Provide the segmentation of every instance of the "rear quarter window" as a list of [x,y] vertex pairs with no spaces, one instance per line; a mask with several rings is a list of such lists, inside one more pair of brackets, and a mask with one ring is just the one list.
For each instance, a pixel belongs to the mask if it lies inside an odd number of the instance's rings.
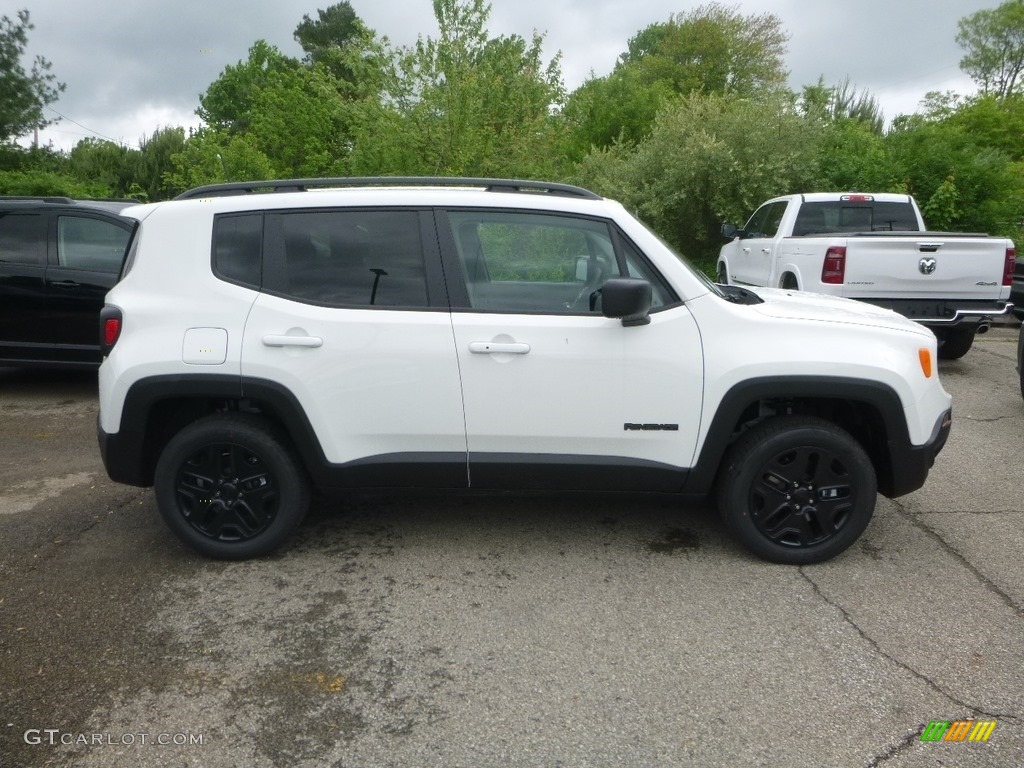
[[213,231],[212,265],[215,275],[227,281],[258,289],[261,285],[262,263],[263,217],[262,213],[225,214],[215,217]]

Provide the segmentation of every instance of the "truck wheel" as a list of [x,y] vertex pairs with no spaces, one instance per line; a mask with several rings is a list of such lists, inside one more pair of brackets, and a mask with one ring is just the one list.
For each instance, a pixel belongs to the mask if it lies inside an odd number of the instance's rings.
[[208,557],[239,560],[267,554],[279,546],[303,520],[309,505],[309,488],[300,464],[282,437],[263,420],[242,414],[222,414],[204,418],[188,426],[171,439],[158,460],[154,485],[158,508],[167,525],[190,548]]
[[975,339],[976,332],[975,328],[945,330],[939,337],[940,342],[937,353],[939,358],[949,360],[962,358],[970,349]]
[[809,564],[830,559],[853,544],[869,524],[876,503],[877,481],[873,465],[862,447],[848,433],[825,420],[813,417],[786,416],[769,419],[745,433],[728,452],[718,482],[718,505],[721,516],[733,535],[752,552],[770,561],[791,564]]
[[728,279],[728,275],[725,263],[719,263],[717,266],[716,281],[718,284],[727,285],[729,284]]

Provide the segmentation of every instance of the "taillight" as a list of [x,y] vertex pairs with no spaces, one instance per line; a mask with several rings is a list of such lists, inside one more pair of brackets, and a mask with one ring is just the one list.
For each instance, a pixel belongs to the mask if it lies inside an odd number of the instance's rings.
[[821,282],[828,284],[844,284],[845,270],[846,246],[834,246],[827,249],[825,256],[822,269]]
[[1004,272],[1002,284],[1004,286],[1011,286],[1012,283],[1015,265],[1015,247],[1007,247],[1005,257]]
[[121,332],[123,323],[121,310],[114,307],[106,306],[101,310],[100,317],[100,343],[101,353],[105,356],[109,353],[117,341]]

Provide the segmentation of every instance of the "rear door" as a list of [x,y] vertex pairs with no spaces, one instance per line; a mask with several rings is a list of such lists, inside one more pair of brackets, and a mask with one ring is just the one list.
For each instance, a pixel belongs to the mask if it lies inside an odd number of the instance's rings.
[[[244,332],[241,369],[244,389],[251,378],[283,386],[297,399],[307,417],[328,462],[339,468],[334,482],[344,485],[408,485],[463,487],[467,484],[465,427],[460,380],[447,301],[431,212],[409,209],[312,209],[267,213],[264,236],[262,289],[251,308]],[[220,216],[214,233],[224,231],[226,253],[239,238],[235,228],[220,227]]]
[[51,345],[53,358],[72,363],[100,363],[98,320],[106,294],[117,282],[133,227],[131,220],[120,221],[84,212],[70,212],[50,211],[49,216],[49,253],[46,280],[48,314],[47,323],[47,343]]
[[37,361],[46,359],[47,324],[45,274],[46,266],[46,215],[40,211],[26,210],[0,210],[0,358],[10,361]]

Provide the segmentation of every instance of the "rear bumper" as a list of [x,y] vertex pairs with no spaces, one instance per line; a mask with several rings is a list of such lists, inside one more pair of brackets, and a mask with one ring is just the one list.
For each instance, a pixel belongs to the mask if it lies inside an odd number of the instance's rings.
[[892,475],[880,490],[885,496],[893,498],[907,494],[917,490],[923,486],[938,454],[942,451],[948,439],[951,427],[951,409],[943,413],[938,420],[928,441],[922,446],[889,444]]
[[964,325],[978,325],[987,320],[1012,313],[1014,304],[1001,300],[965,301],[924,299],[877,299],[867,298],[862,300],[869,303],[895,311],[914,321],[926,326],[945,327]]

